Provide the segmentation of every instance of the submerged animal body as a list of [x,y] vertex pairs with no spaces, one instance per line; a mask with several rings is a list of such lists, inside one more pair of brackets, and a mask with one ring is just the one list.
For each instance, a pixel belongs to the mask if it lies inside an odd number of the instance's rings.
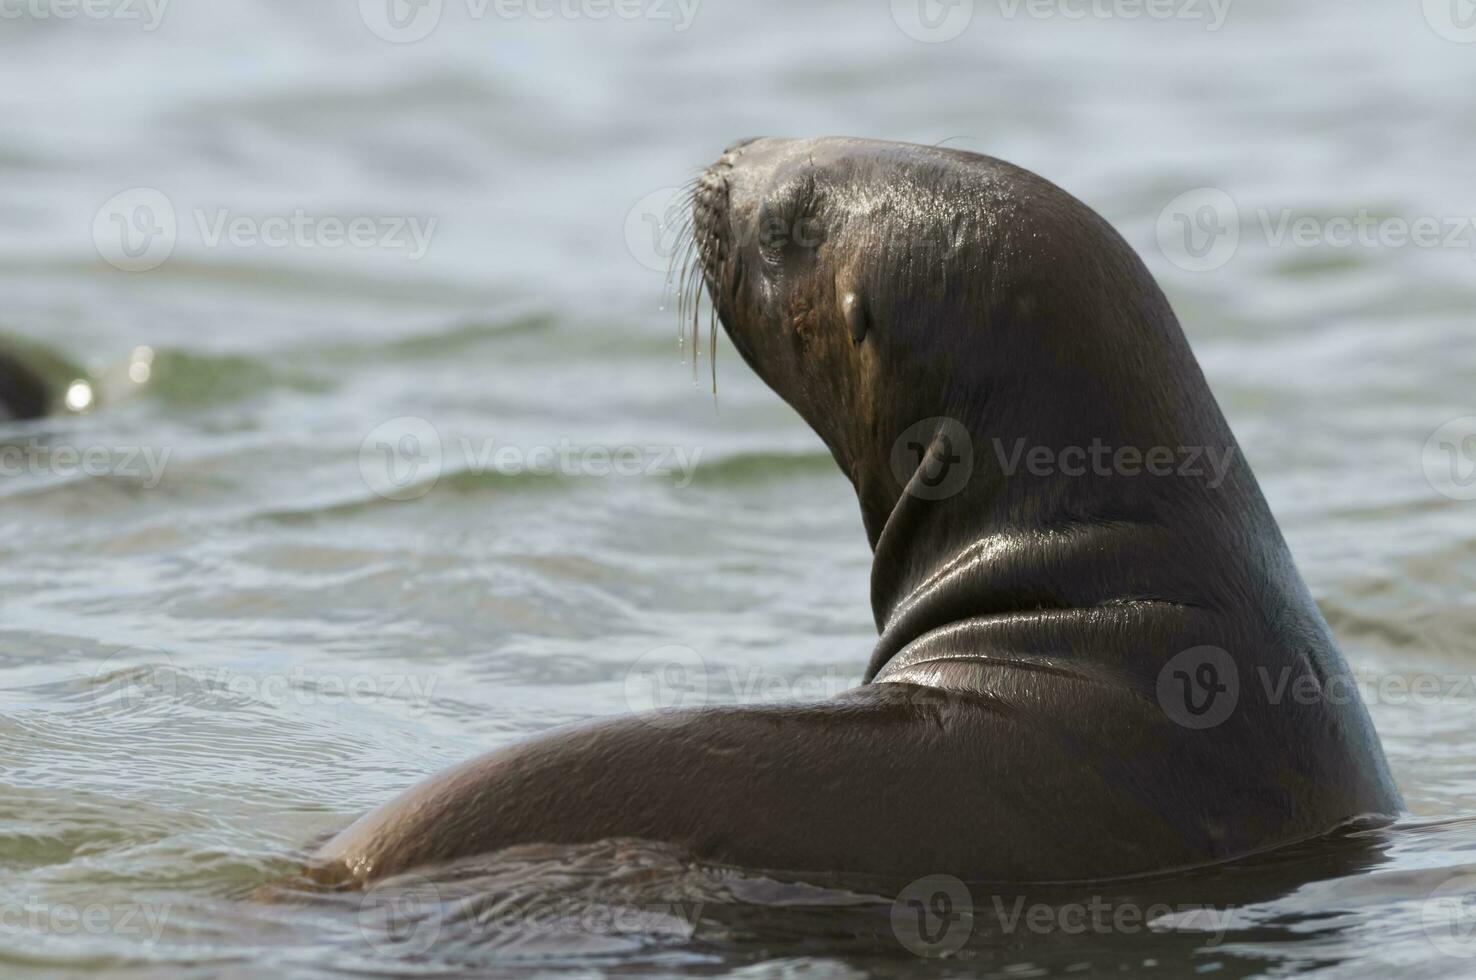
[[0,421],[21,421],[34,419],[45,415],[49,409],[52,397],[49,387],[38,375],[17,358],[0,350]]

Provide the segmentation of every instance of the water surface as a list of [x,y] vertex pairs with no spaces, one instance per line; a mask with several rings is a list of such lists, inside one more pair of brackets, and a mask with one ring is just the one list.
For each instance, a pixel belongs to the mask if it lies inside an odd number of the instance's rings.
[[[3,432],[29,462],[0,479],[0,902],[0,968],[16,975],[489,975],[977,976],[1190,975],[1459,976],[1476,969],[1475,949],[1431,893],[1476,868],[1476,504],[1441,493],[1427,476],[1425,443],[1447,421],[1476,415],[1473,247],[1276,245],[1260,216],[1472,218],[1476,48],[1443,38],[1414,3],[1236,3],[1218,32],[1195,20],[1005,17],[992,1],[948,44],[913,41],[883,4],[704,2],[686,31],[667,20],[477,18],[450,1],[436,30],[412,44],[377,38],[352,4],[196,2],[168,8],[155,31],[121,19],[7,18],[0,49],[0,325],[62,379],[92,378],[102,408]],[[738,136],[828,133],[940,142],[1001,156],[1051,177],[1113,220],[1159,275],[1346,655],[1375,695],[1370,706],[1411,813],[1399,827],[1167,881],[1029,893],[1032,908],[1210,906],[1226,917],[1178,911],[1147,928],[1006,928],[1016,895],[977,893],[970,944],[951,959],[918,958],[897,941],[885,882],[795,882],[695,866],[662,848],[629,844],[519,852],[455,879],[402,882],[379,895],[260,900],[320,838],[430,772],[557,725],[628,711],[646,696],[631,669],[665,647],[693,650],[714,673],[711,701],[826,694],[858,681],[874,638],[867,598],[869,558],[852,493],[816,437],[722,346],[716,399],[682,361],[646,212]],[[1156,227],[1170,201],[1204,186],[1228,193],[1243,217],[1239,249],[1211,271],[1191,272],[1160,246]],[[222,222],[303,216],[435,222],[427,245],[233,242]],[[169,258],[147,272],[119,270],[105,202],[141,188],[164,195],[178,228]],[[441,450],[414,473],[374,466],[379,445],[401,447],[407,417]],[[143,386],[127,378],[139,346],[153,351]],[[534,474],[524,464],[563,453],[577,463]],[[105,450],[106,466],[65,465],[87,449]],[[1420,677],[1438,682],[1431,696],[1399,686]]]

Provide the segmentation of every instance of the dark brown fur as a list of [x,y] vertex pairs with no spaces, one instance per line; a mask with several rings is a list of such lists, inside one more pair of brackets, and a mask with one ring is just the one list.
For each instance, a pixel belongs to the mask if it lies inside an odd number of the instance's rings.
[[[556,732],[432,778],[354,824],[319,854],[325,875],[355,881],[524,843],[642,837],[677,843],[706,858],[754,867],[1023,881],[1103,878],[1209,864],[1318,835],[1356,817],[1393,815],[1401,806],[1379,744],[1342,659],[1164,297],[1137,256],[1101,218],[1051,183],[1000,161],[960,151],[847,139],[747,141],[732,148],[698,181],[693,227],[703,277],[725,328],[747,362],[816,429],[855,486],[874,555],[872,597],[879,635],[863,687],[823,703],[693,710],[651,719],[625,718]],[[1220,475],[1008,474],[994,459],[998,445],[1215,448],[1231,462]],[[1236,709],[1207,730],[1184,725],[1163,702],[1158,682],[1175,655],[1206,645],[1226,650],[1239,680]],[[976,469],[963,488],[941,500],[919,492],[949,443],[941,428],[926,429],[916,471],[897,477],[891,451],[909,426],[948,417],[973,441]]]

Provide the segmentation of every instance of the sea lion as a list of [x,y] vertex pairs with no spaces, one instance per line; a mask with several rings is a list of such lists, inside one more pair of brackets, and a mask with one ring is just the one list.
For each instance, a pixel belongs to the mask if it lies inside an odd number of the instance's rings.
[[30,420],[46,415],[52,403],[52,393],[45,381],[18,359],[4,351],[0,351],[0,422]]
[[1092,210],[1043,178],[990,157],[950,149],[839,138],[748,140],[730,147],[694,186],[693,220],[699,277],[730,339],[749,365],[817,431],[855,487],[874,556],[871,592],[879,638],[861,687],[819,703],[677,710],[652,720],[631,716],[560,730],[439,774],[355,822],[316,855],[319,876],[351,883],[516,845],[634,837],[677,843],[701,858],[755,868],[1017,882],[1104,879],[1207,865],[1315,837],[1357,819],[1390,820],[1402,807],[1379,742],[1343,661],[1163,294],[1133,250]]

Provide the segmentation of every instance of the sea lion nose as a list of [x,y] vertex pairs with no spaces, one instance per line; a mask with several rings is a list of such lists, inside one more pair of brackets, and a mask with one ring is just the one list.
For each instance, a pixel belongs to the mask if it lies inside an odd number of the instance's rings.
[[763,137],[745,137],[737,140],[731,143],[724,149],[723,154],[733,153]]

